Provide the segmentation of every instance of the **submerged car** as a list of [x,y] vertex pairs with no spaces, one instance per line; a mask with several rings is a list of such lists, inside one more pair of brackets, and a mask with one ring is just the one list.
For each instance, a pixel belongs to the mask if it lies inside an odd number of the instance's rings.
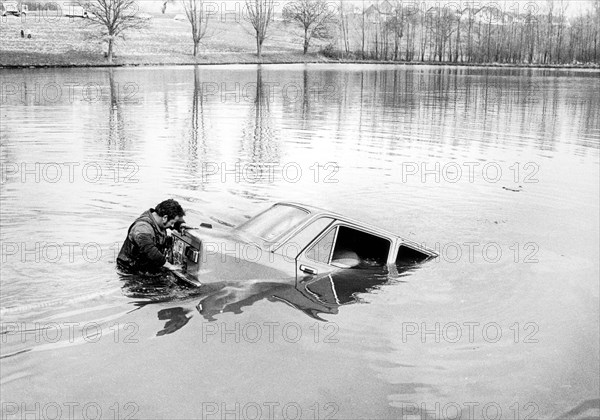
[[435,252],[390,232],[323,209],[296,203],[283,202],[274,205],[237,227],[230,229],[214,229],[209,225],[173,233],[174,241],[169,261],[174,264],[181,264],[183,269],[173,272],[180,278],[194,285],[226,281],[259,281],[263,280],[289,282],[346,270],[393,270],[400,266],[413,265],[438,256]]

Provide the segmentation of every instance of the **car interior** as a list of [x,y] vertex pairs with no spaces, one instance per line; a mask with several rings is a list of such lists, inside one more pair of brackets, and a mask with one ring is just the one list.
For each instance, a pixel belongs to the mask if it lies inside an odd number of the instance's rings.
[[[340,226],[331,230],[307,251],[307,257],[314,260],[333,265],[340,268],[358,268],[379,267],[386,264],[391,244],[389,240],[355,229],[345,226]],[[333,254],[331,251],[333,247]]]
[[431,257],[431,256],[406,245],[401,245],[397,256],[396,263],[397,266],[411,266],[423,262]]

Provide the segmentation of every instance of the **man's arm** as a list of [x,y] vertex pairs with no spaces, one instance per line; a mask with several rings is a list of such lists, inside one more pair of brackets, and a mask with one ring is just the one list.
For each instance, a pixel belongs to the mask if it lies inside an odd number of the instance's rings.
[[148,263],[158,269],[164,265],[166,261],[166,257],[157,247],[155,243],[155,236],[153,228],[146,223],[137,223],[131,231],[131,238],[139,248],[141,253],[146,257]]

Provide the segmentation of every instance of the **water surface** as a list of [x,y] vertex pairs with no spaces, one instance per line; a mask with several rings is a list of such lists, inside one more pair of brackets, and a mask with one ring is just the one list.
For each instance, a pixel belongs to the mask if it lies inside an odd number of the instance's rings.
[[[20,416],[25,407],[50,418],[57,407],[66,414],[70,403],[80,416],[159,418],[455,418],[458,411],[467,418],[577,418],[599,414],[599,379],[598,282],[600,101],[598,72],[583,71],[344,65],[133,68],[2,70],[1,139],[2,144],[1,225],[2,404],[6,415]],[[315,285],[311,294],[293,284],[263,281],[192,290],[166,280],[120,279],[114,268],[115,257],[130,223],[143,211],[170,197],[180,200],[192,225],[207,221],[223,228],[234,226],[276,201],[296,201],[327,208],[390,230],[437,250],[441,258],[396,276],[373,277]]]

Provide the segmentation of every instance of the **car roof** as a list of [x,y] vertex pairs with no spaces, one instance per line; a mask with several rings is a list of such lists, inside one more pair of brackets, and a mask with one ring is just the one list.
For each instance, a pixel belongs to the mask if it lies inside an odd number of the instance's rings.
[[387,230],[381,228],[340,214],[329,210],[318,207],[295,202],[279,202],[273,205],[285,205],[297,207],[306,210],[310,212],[310,218],[315,218],[315,216],[329,216],[338,220],[361,227],[363,227],[375,233],[385,236],[389,236],[402,239],[399,235]]

